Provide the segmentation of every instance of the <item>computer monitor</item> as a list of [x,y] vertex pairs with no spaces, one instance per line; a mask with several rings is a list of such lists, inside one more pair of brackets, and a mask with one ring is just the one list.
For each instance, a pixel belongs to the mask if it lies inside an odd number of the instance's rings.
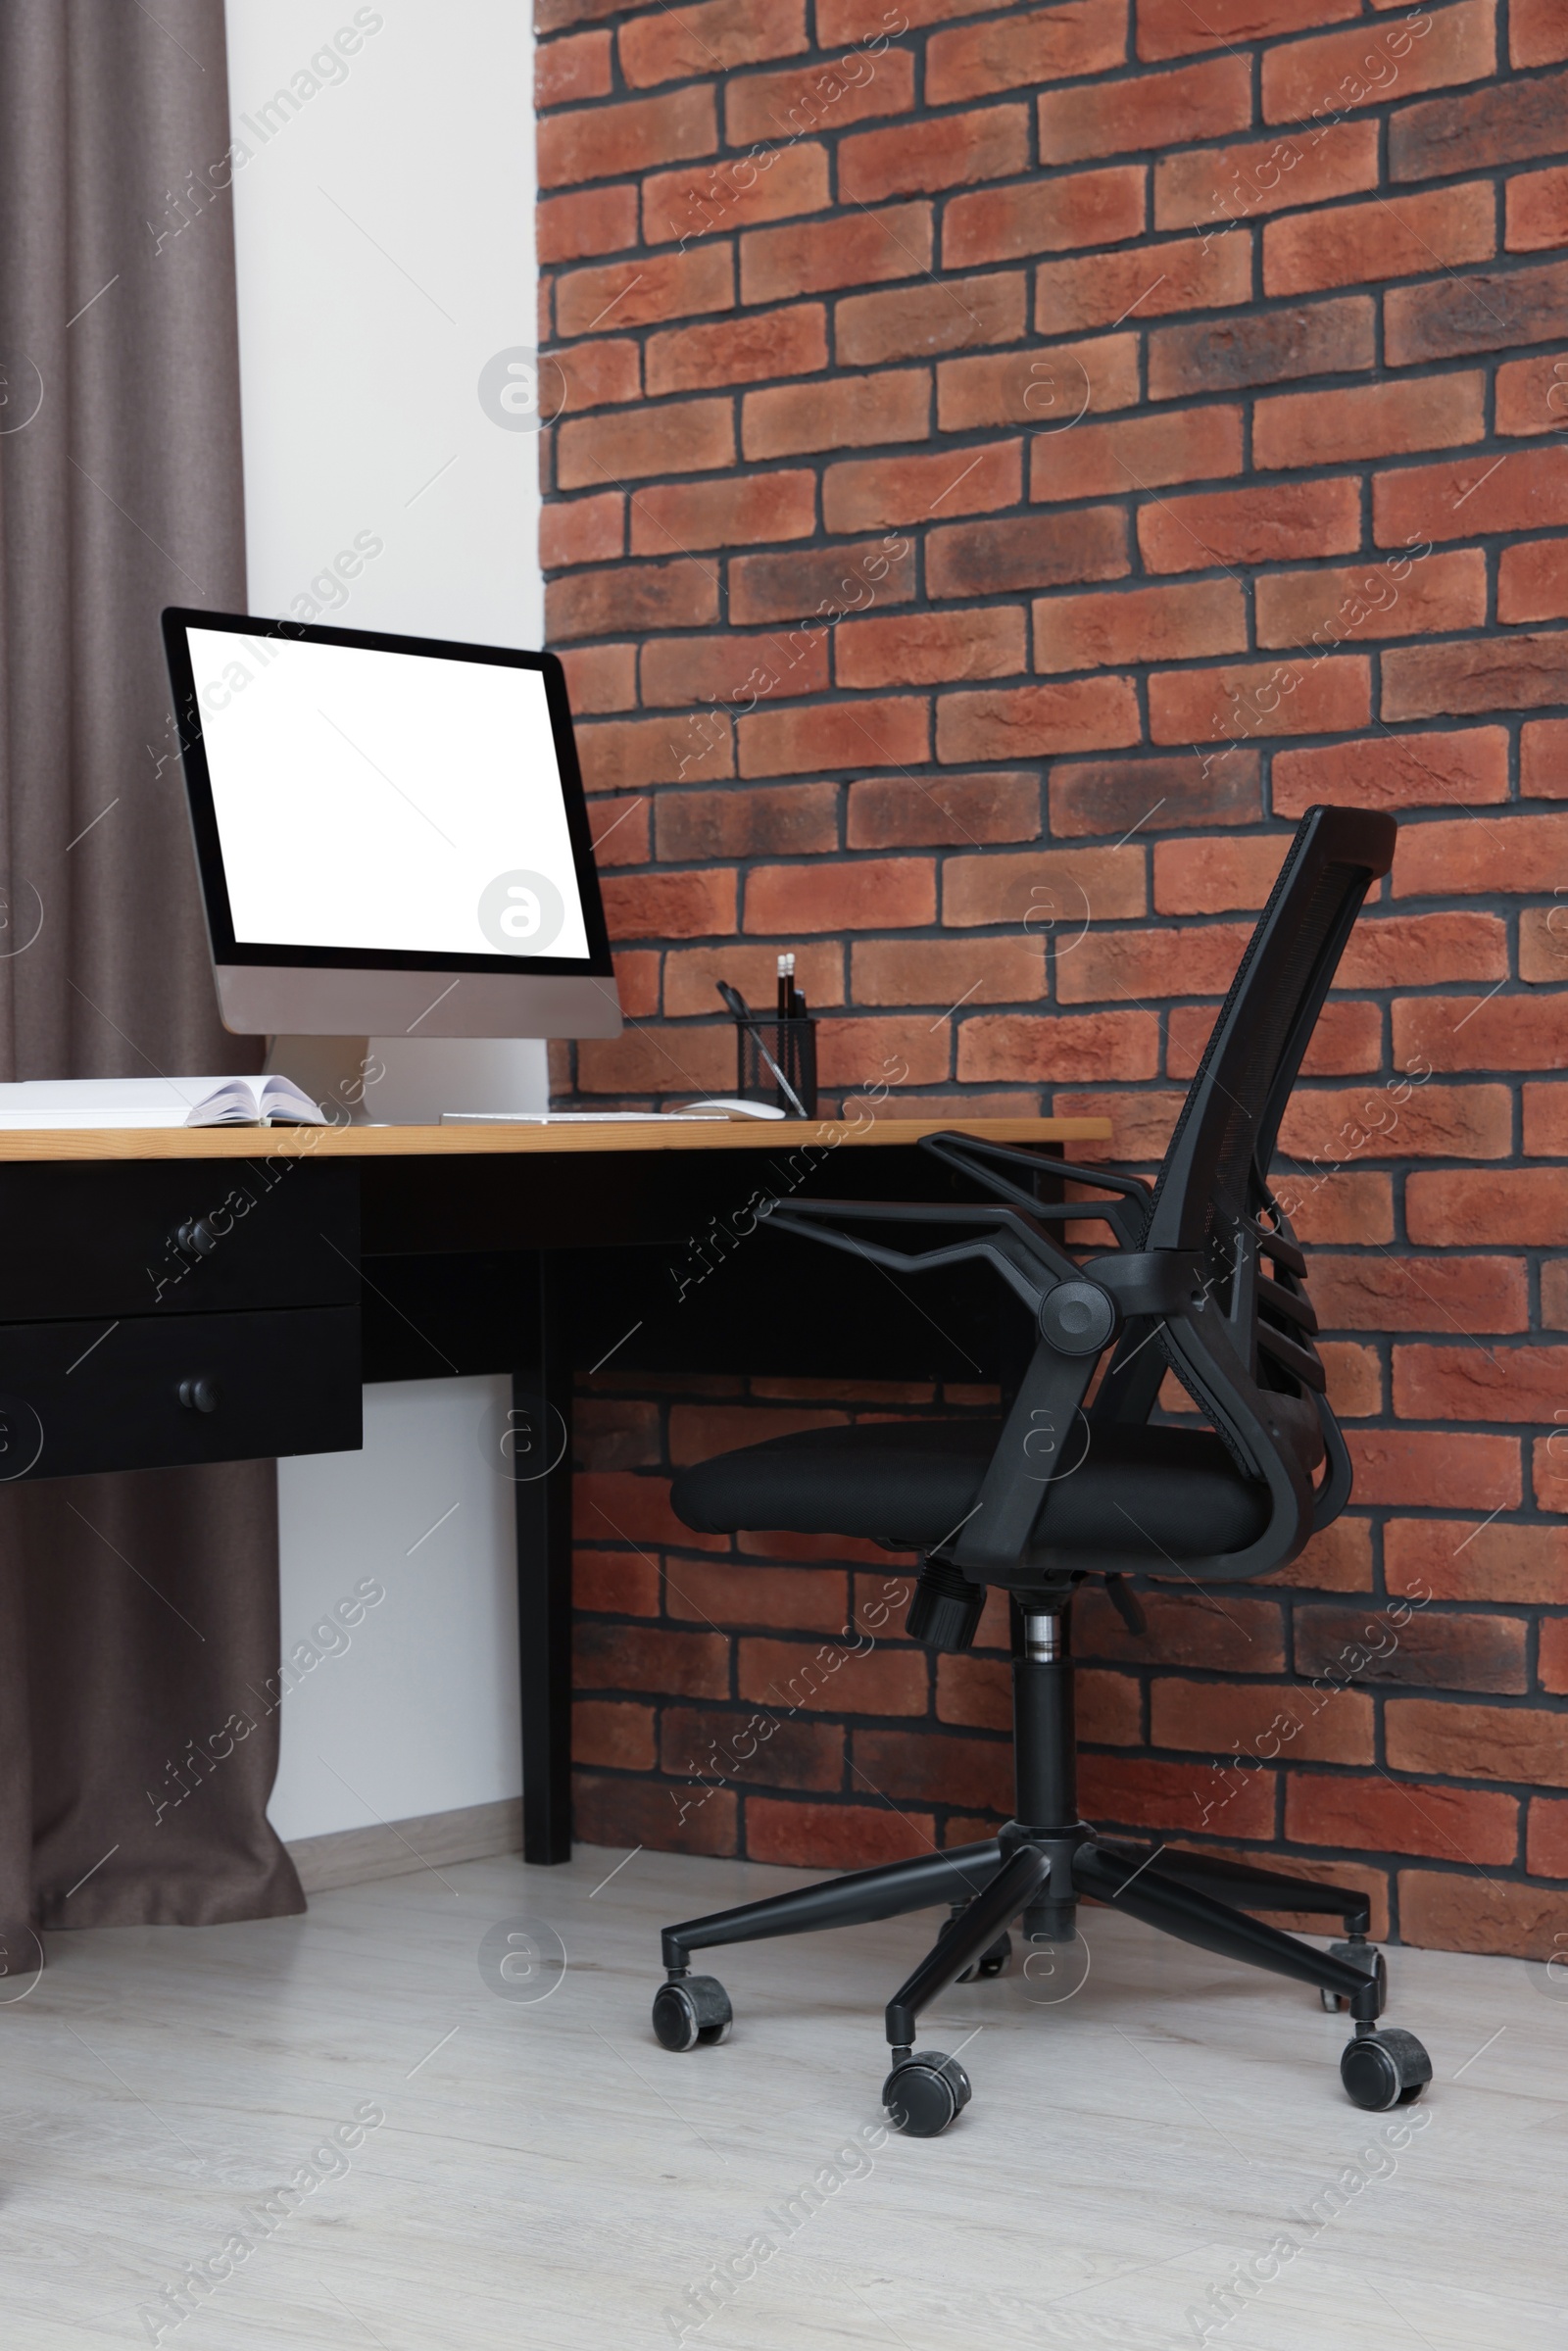
[[514,1038],[615,1036],[621,1023],[562,666],[550,654],[169,608],[162,620],[222,1021],[236,1033],[322,1037]]

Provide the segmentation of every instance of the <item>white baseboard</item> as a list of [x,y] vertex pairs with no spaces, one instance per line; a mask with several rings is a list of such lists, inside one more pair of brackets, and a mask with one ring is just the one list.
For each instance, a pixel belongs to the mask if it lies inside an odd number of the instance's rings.
[[290,1841],[286,1845],[307,1895],[412,1873],[428,1865],[452,1864],[522,1850],[521,1796],[386,1824],[379,1824]]

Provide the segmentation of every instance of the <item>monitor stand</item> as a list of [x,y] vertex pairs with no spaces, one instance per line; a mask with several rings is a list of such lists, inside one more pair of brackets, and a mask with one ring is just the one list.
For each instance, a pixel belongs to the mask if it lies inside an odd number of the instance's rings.
[[264,1070],[286,1075],[304,1088],[334,1123],[412,1125],[436,1124],[446,1110],[496,1111],[544,1109],[549,1103],[548,1047],[539,1039],[376,1039],[289,1035],[270,1038]]

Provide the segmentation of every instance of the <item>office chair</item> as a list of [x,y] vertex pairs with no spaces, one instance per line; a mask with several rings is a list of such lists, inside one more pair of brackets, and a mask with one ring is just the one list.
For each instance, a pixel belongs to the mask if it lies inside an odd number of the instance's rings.
[[[978,1189],[976,1203],[801,1201],[774,1205],[768,1226],[849,1251],[899,1275],[973,1263],[1001,1278],[1029,1309],[1039,1338],[1001,1421],[906,1421],[810,1430],[730,1452],[681,1472],[671,1501],[685,1524],[705,1533],[782,1529],[872,1539],[923,1556],[906,1631],[938,1651],[970,1646],[990,1585],[1010,1593],[1016,1815],[995,1838],[843,1877],[667,1929],[653,2027],[664,2048],[687,2050],[727,2037],[732,2010],[721,1984],[689,1971],[694,1950],[952,1905],[950,1923],[885,2011],[892,2065],[882,2094],[893,2125],[913,2136],[937,2136],[971,2099],[969,2077],[953,2056],[914,2047],[918,2012],[955,1982],[1003,1972],[1013,1920],[1033,1941],[1070,1942],[1078,1898],[1091,1894],[1180,1939],[1318,1987],[1325,2008],[1348,2008],[1354,2030],[1340,2068],[1350,2100],[1375,2112],[1417,2097],[1432,2075],[1427,2052],[1409,2032],[1378,2029],[1387,1979],[1363,1894],[1226,1859],[1102,1836],[1078,1818],[1067,1614],[1074,1585],[1097,1575],[1134,1631],[1144,1629],[1129,1574],[1207,1586],[1261,1577],[1289,1563],[1348,1500],[1351,1464],[1326,1395],[1301,1249],[1267,1182],[1278,1130],[1308,1041],[1369,884],[1390,870],[1396,827],[1386,814],[1320,806],[1302,819],[1217,1019],[1154,1184],[952,1133],[926,1138],[922,1147]],[[1264,1909],[1340,1917],[1346,1939],[1322,1951],[1249,1915]],[[1167,1367],[1212,1424],[1205,1430],[1150,1424]],[[1076,1261],[1050,1232],[1066,1220],[1108,1227],[1113,1249]],[[1061,1177],[1109,1199],[1061,1200]]]

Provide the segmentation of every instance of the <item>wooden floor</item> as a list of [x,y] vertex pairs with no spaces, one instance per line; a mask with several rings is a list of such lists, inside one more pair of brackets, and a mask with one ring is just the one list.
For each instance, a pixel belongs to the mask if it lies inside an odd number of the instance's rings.
[[[1064,2001],[1051,1980],[959,1986],[928,2017],[921,2041],[962,2051],[976,2093],[959,2126],[936,2142],[879,2138],[880,2008],[939,1915],[719,1954],[738,2019],[728,2046],[674,2058],[652,2041],[659,1925],[791,1884],[794,1874],[704,1860],[582,1850],[565,1870],[481,1860],[316,1896],[308,1918],[199,1932],[146,1929],[55,1936],[37,1987],[0,2006],[0,2313],[5,2351],[160,2340],[201,2351],[365,2345],[410,2351],[635,2351],[683,2339],[708,2351],[993,2351],[1010,2344],[1166,2351],[1210,2340],[1244,2351],[1561,2351],[1568,2104],[1568,1999],[1521,1963],[1396,1951],[1391,2021],[1419,2032],[1436,2063],[1425,2127],[1391,2148],[1388,2125],[1343,2099],[1336,2065],[1347,2028],[1300,1989],[1166,1942],[1115,1912],[1085,1912],[1090,1977]],[[163,2294],[240,2235],[255,2247],[179,2319]],[[687,2299],[733,2262],[729,2298]],[[318,2155],[341,2124],[353,2151]],[[1255,2259],[1246,2295],[1222,2292]]]

